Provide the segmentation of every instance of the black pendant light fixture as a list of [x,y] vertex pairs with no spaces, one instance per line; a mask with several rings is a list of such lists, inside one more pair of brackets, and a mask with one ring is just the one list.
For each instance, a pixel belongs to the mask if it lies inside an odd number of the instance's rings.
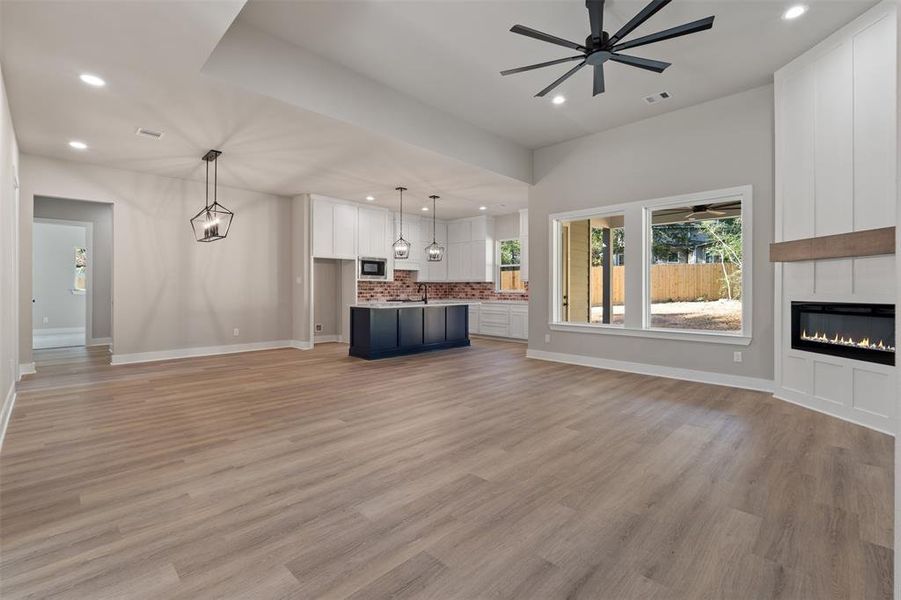
[[394,242],[393,246],[394,256],[395,260],[404,260],[408,259],[410,255],[411,245],[403,236],[403,192],[408,189],[404,187],[397,187],[395,190],[399,192],[400,198],[400,207],[399,236],[398,240]]
[[434,195],[429,196],[433,201],[433,206],[432,210],[433,218],[433,242],[425,248],[428,262],[438,262],[442,261],[445,252],[445,248],[439,245],[436,240],[436,202],[439,197],[440,196]]
[[[205,208],[198,212],[190,221],[197,242],[211,242],[223,239],[227,236],[234,213],[219,204],[217,199],[218,177],[218,158],[222,153],[217,150],[210,150],[202,158],[206,164],[206,175]],[[214,202],[210,205],[209,198],[209,166],[212,161],[214,171],[213,196]]]

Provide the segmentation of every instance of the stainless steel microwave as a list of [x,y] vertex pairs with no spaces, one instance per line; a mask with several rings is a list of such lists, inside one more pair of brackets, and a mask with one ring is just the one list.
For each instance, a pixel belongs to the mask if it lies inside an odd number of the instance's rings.
[[359,260],[359,279],[374,280],[387,280],[387,260],[383,258],[375,258],[361,257]]

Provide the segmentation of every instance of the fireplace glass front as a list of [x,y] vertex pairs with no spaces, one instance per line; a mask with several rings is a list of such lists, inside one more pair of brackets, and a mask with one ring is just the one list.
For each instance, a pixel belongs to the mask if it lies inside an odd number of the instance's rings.
[[889,365],[895,365],[895,309],[894,305],[874,304],[792,302],[791,312],[792,318],[791,344],[794,349]]

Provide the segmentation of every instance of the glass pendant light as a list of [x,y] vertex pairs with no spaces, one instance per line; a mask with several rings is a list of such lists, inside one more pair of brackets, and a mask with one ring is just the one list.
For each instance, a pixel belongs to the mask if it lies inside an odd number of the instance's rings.
[[429,196],[433,201],[433,207],[432,211],[433,215],[433,242],[425,248],[428,262],[439,262],[443,259],[445,248],[437,244],[436,237],[436,202],[439,196],[435,195]]
[[[217,150],[210,150],[202,158],[206,163],[206,175],[205,208],[196,214],[190,221],[197,242],[211,242],[223,239],[227,236],[234,213],[218,203],[217,198],[218,176],[218,158],[222,153]],[[214,166],[214,202],[209,204],[209,167],[211,161]]]
[[411,245],[408,241],[403,238],[403,192],[408,189],[404,187],[397,187],[396,190],[400,195],[400,216],[399,229],[400,237],[393,243],[394,258],[397,260],[404,260],[408,259],[410,255]]

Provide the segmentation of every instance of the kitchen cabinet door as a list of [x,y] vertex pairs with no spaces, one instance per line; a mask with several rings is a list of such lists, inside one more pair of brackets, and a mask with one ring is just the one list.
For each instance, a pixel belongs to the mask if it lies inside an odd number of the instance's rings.
[[510,306],[509,331],[510,338],[521,339],[528,339],[528,307]]
[[449,243],[447,249],[448,270],[447,277],[448,281],[467,281],[471,267],[471,258],[468,243],[463,243]]
[[333,217],[333,203],[327,200],[318,198],[313,198],[312,214],[313,257],[318,257],[329,258],[333,257],[333,240],[334,236]]
[[358,255],[366,257],[387,258],[392,241],[388,241],[386,231],[386,221],[388,217],[388,213],[382,210],[366,208],[359,208],[358,238]]
[[336,203],[334,205],[333,222],[333,253],[336,258],[353,259],[357,257],[356,245],[357,235],[357,207],[351,205]]

